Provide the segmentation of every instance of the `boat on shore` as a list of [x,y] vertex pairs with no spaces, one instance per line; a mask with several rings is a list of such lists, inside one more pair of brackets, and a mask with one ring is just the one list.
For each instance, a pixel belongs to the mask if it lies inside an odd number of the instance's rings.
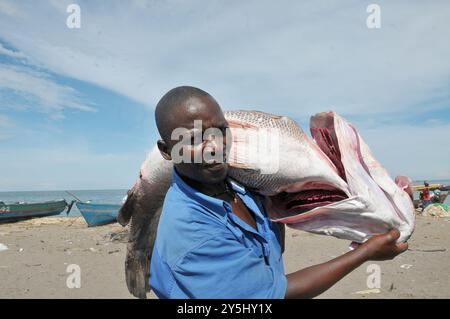
[[104,225],[117,222],[117,218],[119,210],[121,207],[121,205],[109,204],[99,204],[83,202],[77,202],[76,205],[89,227],[92,227]]
[[[434,183],[436,184],[429,184],[428,189],[431,191],[433,191],[437,189],[441,190],[441,189],[449,186],[445,186],[442,184]],[[425,187],[422,183],[421,185],[413,185],[412,187],[414,191],[423,191]]]
[[[429,188],[430,192],[438,191],[440,191],[435,193],[433,197],[431,198],[431,202],[434,203],[443,204],[447,198],[450,190],[450,185],[434,184],[430,184],[428,188]],[[413,202],[416,209],[422,206],[422,201],[420,198],[418,199],[414,198]],[[413,191],[419,192],[423,191],[424,189],[424,185],[417,185],[413,186]],[[420,192],[419,194],[420,197]]]
[[50,201],[34,203],[16,203],[8,204],[0,201],[0,223],[6,223],[19,221],[32,218],[37,218],[41,217],[59,215],[67,208],[67,212],[68,214],[74,202],[68,204],[66,200],[59,200],[55,201]]

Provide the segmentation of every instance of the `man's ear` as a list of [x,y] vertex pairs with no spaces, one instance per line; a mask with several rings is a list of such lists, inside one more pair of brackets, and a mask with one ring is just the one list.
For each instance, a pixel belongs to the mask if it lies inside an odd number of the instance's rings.
[[169,149],[166,143],[162,140],[158,140],[157,143],[158,148],[162,156],[165,160],[172,160]]

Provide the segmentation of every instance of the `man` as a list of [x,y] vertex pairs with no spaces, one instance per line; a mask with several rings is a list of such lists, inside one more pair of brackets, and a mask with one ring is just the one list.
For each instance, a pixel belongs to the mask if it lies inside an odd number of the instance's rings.
[[[199,164],[192,161],[206,150],[226,154],[226,138],[219,141],[208,136],[198,140],[198,135],[213,127],[225,133],[227,124],[220,107],[213,97],[200,89],[189,87],[178,87],[168,92],[158,103],[155,113],[156,123],[162,139],[157,144],[165,159],[172,160],[172,151],[180,138],[172,139],[172,132],[178,128],[185,128],[193,142],[184,149],[192,160],[174,164],[172,184],[165,198],[152,257],[150,284],[159,298],[309,298],[319,295],[351,271],[366,261],[391,259],[408,248],[406,243],[396,244],[399,233],[395,230],[386,234],[375,236],[352,251],[328,262],[285,275],[282,258],[281,235],[279,228],[269,219],[261,198],[227,179],[228,166],[226,162],[218,163],[206,162],[203,158]],[[201,120],[202,126],[201,133],[194,125],[194,120]]]
[[422,192],[422,212],[423,212],[425,208],[431,204],[431,197],[429,189],[429,185],[425,180],[424,183],[424,188]]

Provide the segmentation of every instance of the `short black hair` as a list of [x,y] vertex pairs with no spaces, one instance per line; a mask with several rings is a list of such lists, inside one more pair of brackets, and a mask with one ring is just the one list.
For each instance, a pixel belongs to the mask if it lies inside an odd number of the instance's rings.
[[179,107],[183,106],[186,101],[191,98],[196,97],[202,98],[203,97],[209,97],[213,99],[210,94],[198,88],[190,86],[179,86],[169,91],[161,98],[156,107],[155,112],[155,119],[158,131],[162,139],[167,142],[170,138],[171,134],[171,127],[170,122],[173,118],[176,111]]

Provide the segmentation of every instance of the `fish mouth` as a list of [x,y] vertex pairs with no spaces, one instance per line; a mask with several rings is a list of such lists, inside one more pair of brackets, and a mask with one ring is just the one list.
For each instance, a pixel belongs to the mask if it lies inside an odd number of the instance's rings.
[[347,199],[348,197],[344,192],[338,189],[332,189],[328,187],[330,189],[312,189],[302,190],[298,192],[292,193],[283,192],[270,197],[272,208],[273,217],[283,218],[308,212],[318,207],[324,206]]
[[313,138],[316,143],[319,147],[325,154],[333,163],[337,170],[338,175],[345,181],[347,181],[344,166],[341,159],[341,152],[339,146],[339,144],[334,125],[334,116],[333,112],[323,112],[325,113],[320,113],[312,117],[310,123],[310,131]]

